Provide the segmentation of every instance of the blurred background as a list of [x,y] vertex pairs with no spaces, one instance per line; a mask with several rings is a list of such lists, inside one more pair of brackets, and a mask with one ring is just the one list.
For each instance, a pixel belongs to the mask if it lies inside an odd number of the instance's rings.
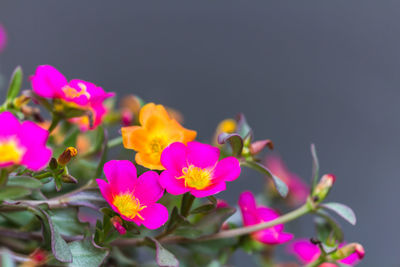
[[[399,266],[398,256],[400,233],[397,229],[400,216],[398,207],[400,130],[400,74],[400,1],[260,1],[251,3],[247,1],[129,1],[116,3],[112,1],[20,1],[2,0],[0,4],[0,22],[7,28],[9,38],[6,50],[0,56],[0,72],[8,79],[16,65],[21,65],[27,75],[33,73],[37,65],[48,64],[56,66],[69,78],[81,78],[98,84],[108,91],[114,91],[121,95],[133,93],[147,100],[179,109],[185,115],[185,127],[198,130],[200,140],[210,140],[219,121],[243,111],[255,131],[256,139],[270,138],[290,169],[309,181],[311,174],[311,158],[309,147],[312,142],[316,144],[323,173],[337,174],[337,182],[329,199],[350,205],[358,216],[358,225],[354,227],[341,220],[347,241],[359,241],[366,248],[366,257],[360,266]],[[264,178],[251,171],[245,171],[241,178],[228,186],[229,190],[222,195],[232,204],[236,203],[239,193],[246,188],[261,193]],[[301,219],[300,229],[305,238],[313,235],[312,217]],[[235,257],[235,265],[252,266],[251,256],[239,252]],[[4,83],[0,92],[5,95]]]

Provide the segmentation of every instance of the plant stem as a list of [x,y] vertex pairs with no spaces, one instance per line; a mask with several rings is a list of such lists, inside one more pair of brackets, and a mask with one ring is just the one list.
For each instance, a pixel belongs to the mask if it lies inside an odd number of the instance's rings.
[[6,169],[1,169],[0,174],[0,186],[3,186],[7,184],[8,178],[9,173],[8,172]]
[[247,234],[258,231],[278,225],[286,223],[296,219],[312,211],[312,207],[307,203],[302,206],[295,210],[294,210],[271,221],[265,222],[251,226],[247,226],[230,230],[221,231],[215,234],[199,238],[200,241],[206,241],[218,239],[230,238]]
[[[206,241],[214,240],[237,237],[243,235],[249,234],[253,232],[258,231],[278,225],[286,223],[296,219],[309,213],[314,210],[311,204],[308,201],[307,203],[295,210],[294,210],[271,221],[265,222],[251,226],[247,226],[230,230],[221,231],[217,233],[195,239],[190,239],[178,236],[171,236],[169,237],[164,234],[162,234],[156,237],[157,240],[163,243],[190,243]],[[131,239],[122,239],[114,241],[112,244],[120,246],[133,245],[142,245],[145,239],[137,238]]]
[[60,121],[61,117],[60,119],[60,116],[53,113],[53,116],[51,124],[48,130],[49,134],[51,134],[51,133],[57,126]]
[[109,140],[108,144],[108,148],[112,148],[116,146],[121,145],[123,142],[122,136],[114,138],[110,140]]

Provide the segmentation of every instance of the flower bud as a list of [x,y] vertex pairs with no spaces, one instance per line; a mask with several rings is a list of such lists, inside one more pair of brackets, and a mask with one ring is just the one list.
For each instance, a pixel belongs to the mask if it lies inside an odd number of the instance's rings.
[[70,162],[71,159],[77,155],[77,151],[76,148],[72,147],[67,147],[64,152],[59,156],[58,160],[58,164],[65,166],[66,164]]
[[29,259],[21,264],[20,267],[31,267],[42,266],[47,262],[48,258],[47,253],[46,251],[39,248],[37,249],[29,255]]
[[336,179],[334,175],[332,174],[327,174],[323,175],[320,181],[315,188],[312,195],[316,202],[320,202],[324,200],[328,194],[330,190],[335,182]]
[[349,244],[344,246],[338,249],[337,251],[330,255],[330,257],[334,260],[340,260],[348,257],[354,253],[357,255],[358,259],[363,259],[365,254],[365,251],[362,245],[358,243],[351,243]]
[[119,216],[115,216],[110,219],[110,220],[115,229],[119,232],[120,235],[122,235],[126,234],[126,230],[123,226],[122,223],[123,225],[123,223],[120,217]]
[[123,110],[125,111],[122,111],[121,117],[121,121],[123,126],[130,126],[133,122],[133,113],[128,110]]
[[65,183],[72,183],[74,184],[78,183],[78,180],[74,177],[68,174],[63,174],[61,177],[62,181]]

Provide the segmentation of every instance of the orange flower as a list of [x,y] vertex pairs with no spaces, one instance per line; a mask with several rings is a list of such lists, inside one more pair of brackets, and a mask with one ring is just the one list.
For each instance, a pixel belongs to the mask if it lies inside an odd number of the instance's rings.
[[161,170],[165,169],[160,162],[161,152],[170,144],[176,142],[186,143],[192,141],[196,138],[196,131],[186,129],[179,124],[176,120],[170,117],[165,108],[161,105],[156,105],[153,103],[149,103],[142,107],[140,111],[139,118],[140,126],[123,127],[121,130],[122,131],[123,143],[125,148],[136,150],[135,162],[147,168]]

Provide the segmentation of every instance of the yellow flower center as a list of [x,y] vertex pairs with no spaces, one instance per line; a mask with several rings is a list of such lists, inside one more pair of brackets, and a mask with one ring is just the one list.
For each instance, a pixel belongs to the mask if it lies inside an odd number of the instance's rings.
[[183,176],[177,177],[177,179],[184,179],[185,181],[185,186],[187,187],[194,188],[199,190],[203,189],[207,187],[211,184],[211,174],[209,170],[196,167],[192,165],[189,166],[182,169]]
[[149,144],[151,152],[154,153],[161,153],[166,146],[165,142],[160,138],[155,138],[151,140]]
[[131,193],[124,193],[126,194],[121,194],[114,196],[113,203],[114,206],[117,207],[118,211],[123,215],[131,219],[135,218],[136,216],[143,220],[143,217],[138,213],[142,210],[148,206],[141,205],[139,200],[134,197]]
[[85,95],[88,99],[90,98],[90,94],[87,92],[87,88],[86,85],[82,83],[78,83],[79,91],[75,88],[70,87],[69,85],[65,85],[62,89],[65,94],[68,98],[77,98],[83,95]]
[[19,146],[18,141],[15,137],[13,137],[8,139],[2,140],[0,140],[0,161],[1,163],[12,162],[17,164],[20,163],[25,152],[25,149]]

